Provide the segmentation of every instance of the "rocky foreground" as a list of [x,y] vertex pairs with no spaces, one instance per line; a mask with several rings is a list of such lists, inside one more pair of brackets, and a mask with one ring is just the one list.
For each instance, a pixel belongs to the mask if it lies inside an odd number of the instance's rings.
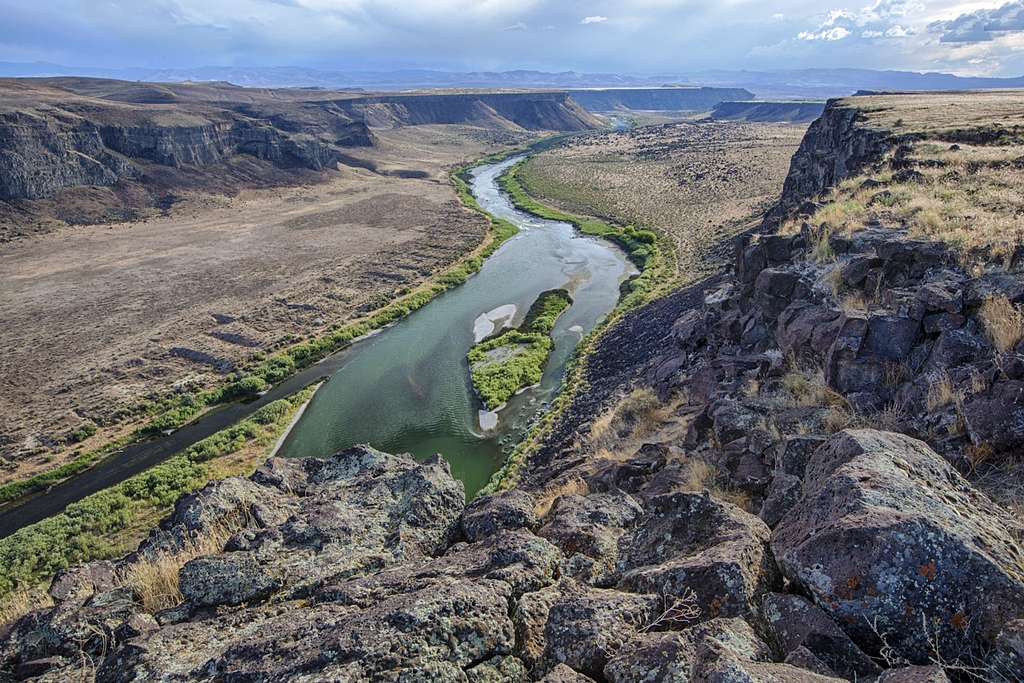
[[[943,459],[918,440],[871,430],[848,430],[799,456],[788,452],[799,499],[775,526],[709,494],[680,492],[656,456],[624,462],[589,481],[589,494],[564,496],[540,519],[535,498],[520,489],[465,504],[462,489],[441,459],[423,464],[364,448],[306,461],[271,460],[250,479],[227,479],[179,502],[172,517],[137,552],[119,561],[94,563],[62,573],[50,588],[57,607],[29,615],[7,629],[1,650],[5,668],[14,679],[69,680],[85,669],[101,681],[159,680],[648,681],[945,681],[940,666],[902,666],[940,656],[953,660],[984,642],[984,657],[974,663],[1017,681],[1024,673],[1024,583],[1015,520],[971,488]],[[187,550],[197,539],[215,537],[231,528],[222,550],[188,560],[178,571],[182,603],[153,613],[124,577]],[[894,663],[887,671],[879,649]]]
[[[1024,284],[1013,267],[970,269],[946,244],[920,239],[897,226],[871,225],[851,233],[826,231],[809,223],[796,233],[755,236],[741,247],[733,273],[682,294],[683,307],[665,325],[666,304],[633,315],[621,328],[659,321],[630,352],[646,362],[628,372],[598,353],[592,363],[656,390],[675,413],[632,447],[593,448],[575,407],[555,444],[533,456],[519,488],[465,504],[463,490],[440,458],[423,464],[363,447],[309,461],[270,460],[250,479],[226,479],[178,502],[174,514],[131,556],[64,571],[49,589],[57,605],[7,626],[0,645],[2,667],[12,679],[70,680],[84,673],[101,681],[160,680],[758,682],[877,681],[881,683],[1024,680],[1024,525],[1019,515],[994,502],[961,474],[1014,458],[1024,432],[1024,342],[992,335],[991,301],[1024,302]],[[796,160],[781,207],[817,212],[806,200],[859,169],[900,159],[900,139],[856,128],[856,116],[832,109],[814,126]],[[636,414],[612,425],[635,435]],[[859,292],[872,302],[862,309],[843,299]],[[713,475],[695,477],[699,462]]]

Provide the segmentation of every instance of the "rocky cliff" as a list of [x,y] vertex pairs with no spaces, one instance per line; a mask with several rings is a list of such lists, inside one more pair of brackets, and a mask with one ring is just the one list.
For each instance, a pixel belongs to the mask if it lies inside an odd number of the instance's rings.
[[825,104],[818,102],[780,101],[726,101],[718,104],[713,108],[710,117],[716,120],[735,120],[751,122],[765,122],[810,123],[819,118],[824,110]]
[[578,131],[601,125],[599,121],[575,104],[565,93],[531,93],[404,95],[365,97],[322,91],[285,90],[281,91],[251,90],[223,85],[155,85],[84,79],[45,79],[37,81],[0,81],[0,200],[49,198],[66,189],[83,186],[110,186],[127,179],[146,180],[148,165],[176,168],[212,166],[246,154],[284,169],[296,168],[323,171],[350,160],[346,148],[373,146],[371,128],[429,124],[461,124],[500,129]]
[[518,128],[537,131],[556,131],[573,132],[599,127],[601,122],[582,108],[565,92],[538,92],[532,93],[421,94],[415,95],[366,97],[336,102],[336,106],[373,127],[391,127],[430,124],[463,124],[502,128]]
[[[1024,339],[1008,346],[989,335],[985,301],[1024,303],[1024,278],[1011,269],[969,267],[948,244],[916,237],[900,226],[871,225],[849,232],[821,230],[812,215],[828,209],[811,198],[855,168],[913,165],[913,156],[886,153],[888,140],[859,125],[858,115],[832,111],[793,161],[795,180],[785,201],[805,211],[797,229],[743,239],[731,270],[634,312],[602,341],[588,364],[588,386],[544,448],[529,461],[519,488],[466,503],[442,459],[422,463],[362,448],[307,461],[271,460],[250,479],[226,479],[180,501],[171,517],[131,556],[64,571],[49,588],[57,605],[24,617],[0,633],[0,666],[16,679],[67,680],[83,670],[101,680],[577,681],[826,682],[875,680],[881,683],[1024,680],[1024,524],[976,486],[979,469],[1012,457],[1024,437]],[[871,296],[867,309],[849,306],[847,295]],[[927,182],[921,169],[908,182]]]
[[818,197],[844,179],[870,164],[877,162],[897,144],[895,135],[891,130],[871,128],[860,109],[849,105],[849,100],[830,100],[819,118],[812,123],[791,165],[780,200],[774,210],[769,213],[769,219],[777,220],[807,200]]
[[741,88],[689,87],[668,87],[666,88],[629,88],[574,90],[567,91],[569,95],[588,111],[607,112],[619,109],[669,111],[707,111],[724,101],[753,99],[754,94]]

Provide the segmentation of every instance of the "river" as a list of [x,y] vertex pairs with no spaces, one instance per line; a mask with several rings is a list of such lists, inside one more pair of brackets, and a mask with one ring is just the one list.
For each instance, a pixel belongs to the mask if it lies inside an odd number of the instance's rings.
[[[439,451],[450,461],[454,475],[465,482],[468,495],[477,492],[501,465],[505,455],[558,388],[568,359],[581,338],[617,305],[620,282],[636,271],[623,253],[609,242],[583,236],[568,224],[538,219],[515,209],[497,185],[497,178],[522,156],[473,170],[471,189],[484,210],[516,224],[522,232],[504,244],[485,263],[480,272],[397,323],[289,377],[255,401],[224,405],[165,437],[134,443],[82,474],[0,508],[0,537],[63,511],[66,506],[142,472],[207,437],[251,415],[266,404],[292,394],[320,378],[329,377],[283,444],[280,453],[292,457],[323,456],[357,443],[369,443],[388,452],[409,452],[422,460]],[[514,306],[516,314],[506,321],[516,325],[539,293],[559,286],[571,290],[575,301],[554,329],[555,349],[540,385],[515,396],[497,416],[484,415],[484,424],[498,417],[494,429],[481,428],[480,406],[471,389],[465,356],[474,340],[474,328],[485,330],[488,312],[497,321]]]
[[[454,475],[464,482],[469,496],[478,491],[501,466],[509,448],[521,439],[530,421],[547,405],[560,385],[568,361],[579,341],[617,305],[620,283],[636,271],[623,252],[609,242],[581,235],[569,224],[541,219],[515,209],[498,185],[496,178],[523,158],[519,156],[472,170],[471,191],[481,206],[492,215],[513,222],[521,231],[488,259],[478,274],[378,335],[362,341],[349,353],[347,362],[321,387],[279,452],[286,457],[308,457],[330,453],[361,442],[389,452],[410,452],[420,460],[439,452],[449,461]],[[478,337],[491,331],[492,321],[517,325],[540,292],[558,287],[570,290],[574,304],[559,320],[552,334],[556,346],[540,384],[518,394],[496,415],[483,413],[471,386],[466,354]]]

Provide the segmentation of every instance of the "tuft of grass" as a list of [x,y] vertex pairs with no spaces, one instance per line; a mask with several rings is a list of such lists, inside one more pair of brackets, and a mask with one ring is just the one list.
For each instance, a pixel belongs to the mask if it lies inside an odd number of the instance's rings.
[[174,553],[161,553],[153,557],[144,557],[129,566],[119,578],[119,584],[131,588],[140,599],[145,610],[151,614],[175,606],[185,601],[180,589],[179,577],[181,568],[190,561],[199,557],[221,553],[230,537],[247,525],[248,516],[230,516],[213,525],[202,534],[188,540],[182,550]]
[[550,484],[541,492],[535,496],[534,512],[539,520],[543,520],[549,513],[559,498],[569,495],[588,495],[589,487],[584,480],[575,477],[568,480]]
[[1014,349],[1024,338],[1024,313],[1005,296],[1000,295],[987,299],[980,308],[978,315],[989,338],[997,350],[1001,353],[1006,353]]
[[596,419],[592,424],[588,440],[591,445],[600,448],[608,448],[631,438],[647,436],[670,416],[671,406],[663,405],[651,388],[641,387],[633,391]]
[[962,397],[960,393],[953,383],[947,372],[943,370],[930,380],[926,397],[926,407],[928,412],[932,413],[941,408],[957,403]]
[[818,407],[837,406],[845,408],[847,404],[846,400],[838,393],[829,387],[825,381],[824,372],[820,369],[810,370],[800,369],[789,372],[782,377],[782,386],[786,393],[786,403],[792,407]]
[[0,598],[0,627],[12,622],[31,612],[53,606],[53,601],[47,592],[38,587],[18,589]]
[[707,491],[712,497],[734,505],[748,512],[753,512],[753,502],[748,493],[739,490],[719,485],[717,481],[717,471],[715,467],[704,460],[697,458],[692,458],[686,462],[686,476],[682,489],[687,492],[700,493]]

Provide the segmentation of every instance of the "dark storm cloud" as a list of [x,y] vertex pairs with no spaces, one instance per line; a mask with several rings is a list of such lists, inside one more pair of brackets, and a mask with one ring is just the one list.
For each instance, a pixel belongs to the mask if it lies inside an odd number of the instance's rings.
[[941,41],[947,43],[991,42],[998,34],[1024,31],[1024,2],[1010,2],[996,9],[980,10],[963,14],[951,20],[935,22],[928,27],[932,32],[941,34]]

